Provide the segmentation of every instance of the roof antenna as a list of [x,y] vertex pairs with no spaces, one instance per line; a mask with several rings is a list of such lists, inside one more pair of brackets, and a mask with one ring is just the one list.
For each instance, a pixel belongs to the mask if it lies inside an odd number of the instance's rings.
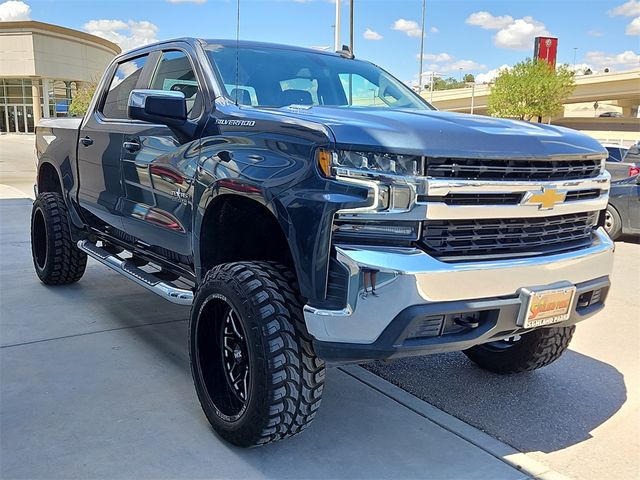
[[236,76],[235,101],[235,105],[238,106],[239,84],[239,42],[240,20],[240,0],[237,0],[237,14],[236,37]]

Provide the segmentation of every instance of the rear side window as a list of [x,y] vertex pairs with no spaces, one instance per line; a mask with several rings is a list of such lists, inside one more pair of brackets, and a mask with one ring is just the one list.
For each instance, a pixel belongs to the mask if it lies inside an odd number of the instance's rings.
[[105,117],[112,119],[127,119],[127,105],[130,92],[134,89],[137,83],[148,56],[142,56],[119,64],[117,69],[111,81],[107,95],[101,111]]
[[178,91],[183,93],[186,99],[188,116],[190,118],[195,118],[199,117],[202,110],[202,97],[200,88],[194,71],[187,55],[181,51],[166,51],[163,52],[151,82],[151,89],[157,90]]
[[620,162],[622,159],[620,148],[616,147],[606,147],[607,151],[608,149],[609,156],[606,161]]

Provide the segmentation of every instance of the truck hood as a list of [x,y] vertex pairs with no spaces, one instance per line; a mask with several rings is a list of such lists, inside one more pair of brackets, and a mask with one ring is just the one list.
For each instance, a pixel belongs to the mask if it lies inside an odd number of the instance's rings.
[[551,158],[561,156],[607,155],[605,149],[594,139],[571,129],[541,124],[473,115],[434,111],[407,110],[370,107],[294,107],[279,108],[288,116],[325,125],[331,130],[339,147],[355,149],[380,148],[391,151],[441,157],[490,158],[494,159],[505,158]]

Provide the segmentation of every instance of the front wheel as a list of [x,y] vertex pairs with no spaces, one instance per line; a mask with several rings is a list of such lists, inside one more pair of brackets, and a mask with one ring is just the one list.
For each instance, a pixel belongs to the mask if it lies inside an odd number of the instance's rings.
[[304,324],[295,276],[286,268],[278,264],[265,262],[238,262],[217,266],[208,272],[196,295],[191,312],[189,333],[191,367],[197,394],[206,417],[218,434],[234,445],[248,447],[267,444],[299,433],[312,421],[320,404],[325,374],[324,362],[316,356]]
[[575,330],[575,326],[563,327],[541,328],[522,335],[518,335],[507,339],[474,346],[464,352],[470,359],[484,369],[501,374],[509,374],[530,371],[546,366],[558,359],[568,347]]
[[605,219],[604,226],[605,230],[612,240],[615,240],[619,238],[622,232],[622,221],[620,216],[616,209],[610,205],[608,205],[605,214]]

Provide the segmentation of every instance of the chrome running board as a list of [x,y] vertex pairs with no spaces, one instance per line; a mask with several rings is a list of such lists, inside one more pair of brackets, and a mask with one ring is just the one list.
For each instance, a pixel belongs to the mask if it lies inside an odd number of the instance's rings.
[[191,290],[178,288],[171,284],[163,281],[159,279],[152,274],[141,269],[128,260],[124,260],[95,245],[87,240],[82,240],[77,243],[78,248],[94,259],[122,275],[162,297],[170,302],[181,305],[192,305],[194,295]]

